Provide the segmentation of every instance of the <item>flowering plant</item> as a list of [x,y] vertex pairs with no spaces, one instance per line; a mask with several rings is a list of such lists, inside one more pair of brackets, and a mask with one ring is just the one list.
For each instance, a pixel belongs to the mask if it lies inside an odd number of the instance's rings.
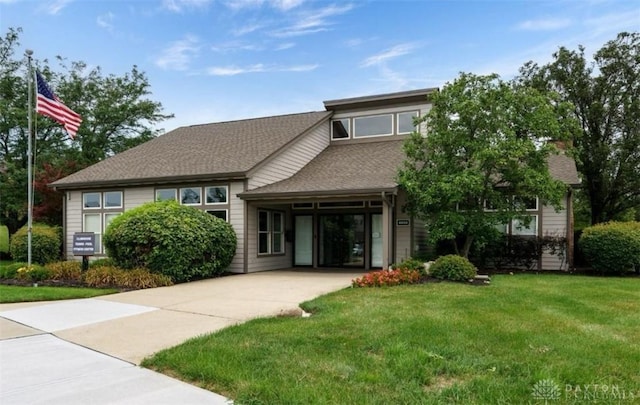
[[371,272],[359,278],[352,280],[352,287],[373,287],[392,286],[404,284],[412,284],[417,283],[420,279],[420,272],[416,270],[401,268],[397,269],[383,270]]

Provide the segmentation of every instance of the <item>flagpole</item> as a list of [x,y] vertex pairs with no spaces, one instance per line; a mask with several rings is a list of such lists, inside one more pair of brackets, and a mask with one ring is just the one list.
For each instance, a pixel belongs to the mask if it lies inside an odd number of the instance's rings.
[[28,179],[27,183],[28,191],[28,217],[27,228],[28,250],[27,254],[28,258],[28,266],[31,267],[32,261],[32,223],[33,207],[32,166],[32,137],[33,119],[32,115],[33,105],[32,107],[33,99],[32,83],[33,79],[32,64],[31,65],[33,51],[28,48],[25,52],[27,57],[28,65],[28,138],[27,161],[27,175]]

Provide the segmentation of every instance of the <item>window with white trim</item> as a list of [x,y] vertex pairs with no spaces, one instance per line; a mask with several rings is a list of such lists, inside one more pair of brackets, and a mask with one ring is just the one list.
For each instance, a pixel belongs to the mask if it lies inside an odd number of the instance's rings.
[[224,209],[222,210],[206,210],[206,212],[212,215],[225,221],[228,221],[228,210]]
[[177,201],[177,189],[175,188],[167,188],[165,189],[156,189],[155,196],[155,201],[166,201],[170,200]]
[[513,219],[511,226],[511,234],[521,236],[538,236],[538,215],[528,215],[527,220]]
[[396,134],[406,134],[411,133],[417,130],[417,126],[415,125],[414,121],[418,116],[418,111],[414,111],[410,112],[403,112],[397,114],[397,123]]
[[343,118],[341,119],[337,119],[332,121],[332,125],[331,130],[332,130],[331,137],[333,139],[346,139],[350,138],[350,118]]
[[212,204],[227,204],[228,200],[228,186],[210,186],[205,188],[205,204],[209,205]]
[[383,115],[367,116],[354,118],[354,129],[353,134],[354,138],[376,136],[393,135],[393,114],[385,114]]
[[279,254],[283,254],[285,251],[284,224],[284,213],[276,211],[258,210],[258,255]]
[[82,228],[82,232],[93,232],[95,235],[95,254],[100,255],[104,253],[103,239],[103,235],[111,221],[123,212],[124,207],[122,191],[107,191],[103,192],[91,192],[83,193],[82,197],[83,205]]
[[201,205],[201,201],[202,201],[201,197],[202,189],[199,187],[188,187],[180,189],[180,200],[181,204],[186,205]]

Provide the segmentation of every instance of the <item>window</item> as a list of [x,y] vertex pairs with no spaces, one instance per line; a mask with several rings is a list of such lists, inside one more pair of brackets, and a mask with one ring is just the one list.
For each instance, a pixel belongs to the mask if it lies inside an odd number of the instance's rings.
[[227,221],[227,210],[207,210],[206,212],[212,215],[225,221]]
[[538,235],[538,215],[531,215],[527,217],[527,221],[516,219],[512,220],[512,229],[511,231],[512,235],[527,236],[534,236]]
[[347,208],[364,207],[364,201],[341,201],[339,202],[322,202],[318,203],[318,208]]
[[397,113],[397,134],[404,134],[413,132],[418,128],[414,124],[414,119],[418,117],[418,111],[412,112]]
[[284,228],[284,217],[283,213],[274,211],[258,210],[258,254],[264,255],[267,254],[283,254],[285,251]]
[[177,199],[177,190],[175,189],[157,189],[156,192],[156,201],[178,200]]
[[228,190],[227,186],[211,186],[205,188],[206,200],[205,204],[227,204],[227,198]]
[[123,195],[121,191],[114,191],[110,192],[104,192],[104,209],[123,208]]
[[354,118],[354,138],[363,137],[376,136],[389,135],[393,135],[393,115],[388,114],[384,115],[360,117]]
[[348,139],[350,136],[350,121],[347,117],[342,119],[332,120],[332,139]]
[[101,193],[99,192],[93,192],[89,193],[83,193],[83,208],[86,209],[100,209],[101,207]]
[[102,254],[104,251],[102,236],[110,223],[113,219],[122,213],[123,207],[123,191],[109,191],[105,192],[97,192],[83,193],[83,208],[84,210],[82,222],[82,232],[93,232],[95,235],[95,254]]
[[180,190],[181,194],[181,198],[180,200],[181,204],[186,205],[201,205],[201,187],[191,187],[189,188],[183,188]]
[[536,198],[528,198],[514,197],[514,200],[516,204],[516,206],[523,208],[528,211],[537,211],[538,209],[538,199]]

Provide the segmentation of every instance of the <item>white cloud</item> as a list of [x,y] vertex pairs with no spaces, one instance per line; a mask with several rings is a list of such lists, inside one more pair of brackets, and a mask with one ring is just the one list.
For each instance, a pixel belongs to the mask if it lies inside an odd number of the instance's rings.
[[171,43],[169,45],[155,61],[156,65],[164,69],[171,70],[187,70],[192,59],[192,58],[198,54],[200,47],[198,38],[188,34],[184,39],[178,40]]
[[253,23],[255,24],[249,24],[242,27],[236,29],[232,31],[232,34],[236,36],[240,36],[248,34],[256,31],[262,28],[265,25],[261,24]]
[[272,32],[271,35],[278,37],[287,37],[303,35],[320,32],[328,30],[328,26],[335,24],[328,19],[338,15],[344,14],[353,9],[353,5],[349,4],[345,4],[343,5],[332,5],[322,8],[322,9],[310,10],[301,15],[298,21],[288,27]]
[[416,45],[411,43],[403,43],[395,46],[375,55],[370,56],[363,61],[360,66],[365,67],[382,64],[392,59],[405,55],[409,53],[416,48]]
[[291,42],[286,42],[288,43],[283,43],[277,46],[276,46],[274,50],[279,51],[280,51],[292,48],[295,46],[295,43]]
[[567,27],[571,25],[572,21],[567,18],[548,18],[546,19],[528,20],[520,23],[515,27],[519,30],[530,31],[550,31],[562,29]]
[[[584,21],[584,24],[592,29],[597,33],[617,33],[623,31],[638,31],[640,26],[640,9],[636,8],[623,12],[605,14],[595,18],[591,18]],[[614,39],[613,35],[610,39]]]
[[219,67],[211,67],[207,69],[207,74],[215,76],[233,76],[241,74],[271,72],[303,72],[315,70],[319,65],[315,64],[287,66],[266,66],[261,63],[242,67],[235,66]]
[[305,0],[228,0],[224,2],[226,6],[234,10],[259,7],[265,5],[282,11],[286,11],[290,10],[299,6],[305,2]]
[[186,9],[196,9],[206,7],[213,0],[162,0],[162,8],[172,12],[179,13]]
[[114,28],[113,22],[115,17],[115,16],[112,12],[108,12],[105,14],[101,15],[97,17],[97,25],[102,28],[105,28],[107,31],[112,32]]
[[250,43],[239,41],[231,41],[229,42],[222,43],[215,45],[211,46],[211,50],[215,52],[223,53],[239,51],[259,51],[264,49],[263,47]]
[[44,4],[39,8],[42,10],[46,13],[48,14],[55,15],[57,14],[68,5],[73,2],[71,1],[73,0],[55,0]]

